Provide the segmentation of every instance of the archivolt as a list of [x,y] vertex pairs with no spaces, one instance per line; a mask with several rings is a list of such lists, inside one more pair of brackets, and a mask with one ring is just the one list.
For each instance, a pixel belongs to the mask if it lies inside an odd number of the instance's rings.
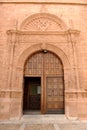
[[[23,52],[19,58],[17,65],[17,67],[23,69],[24,67],[24,65],[28,57],[32,55],[34,53],[39,52],[37,51],[42,51],[42,47],[41,49],[42,44],[36,44],[28,48]],[[47,44],[46,47],[47,50],[52,52],[58,56],[61,60],[63,64],[64,68],[70,68],[70,64],[68,59],[66,55],[62,50],[55,46],[50,44]]]

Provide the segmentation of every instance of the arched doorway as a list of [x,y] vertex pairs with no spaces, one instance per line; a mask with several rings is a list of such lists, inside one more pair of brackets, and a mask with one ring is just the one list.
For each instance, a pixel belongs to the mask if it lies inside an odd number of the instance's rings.
[[28,111],[36,111],[38,110],[42,112],[40,113],[64,113],[64,76],[63,65],[59,57],[53,53],[49,51],[45,50],[43,51],[42,51],[32,54],[26,61],[24,69],[24,87],[23,104],[23,112]]

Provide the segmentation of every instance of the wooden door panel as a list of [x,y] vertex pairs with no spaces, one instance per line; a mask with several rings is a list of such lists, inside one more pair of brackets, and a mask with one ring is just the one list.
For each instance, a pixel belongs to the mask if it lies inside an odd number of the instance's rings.
[[58,76],[59,75],[63,75],[63,67],[61,61],[57,56],[50,52],[49,52],[45,54],[44,55],[44,69],[45,75],[57,75]]
[[32,110],[40,110],[41,104],[41,94],[38,93],[38,86],[41,86],[41,79],[39,78],[30,78],[29,87],[29,109]]
[[51,102],[53,101],[49,102],[47,105],[47,109],[48,107],[47,111],[50,109],[54,110],[52,109],[58,109],[58,103],[56,102]]
[[43,67],[42,69],[43,65],[43,53],[39,52],[39,53],[34,54],[30,57],[28,59],[25,65],[24,75],[25,73],[25,75],[36,76],[36,75],[41,76],[42,72]]
[[38,93],[38,86],[41,87],[41,78],[39,77],[26,77],[25,80],[24,94],[23,103],[23,109],[24,111],[33,110],[40,110],[41,106],[41,95],[42,94]]
[[39,94],[35,94],[37,95],[30,95],[29,100],[30,104],[29,102],[30,106],[29,105],[30,108],[28,109],[33,110],[40,110],[41,102],[41,95]]
[[58,109],[63,109],[64,107],[64,96],[63,92],[64,94],[63,89],[64,91],[63,82],[63,77],[47,77],[46,80],[46,84],[47,82],[46,87],[46,92],[47,98],[46,96],[47,100],[46,98],[47,104],[47,111],[53,109],[51,110]]

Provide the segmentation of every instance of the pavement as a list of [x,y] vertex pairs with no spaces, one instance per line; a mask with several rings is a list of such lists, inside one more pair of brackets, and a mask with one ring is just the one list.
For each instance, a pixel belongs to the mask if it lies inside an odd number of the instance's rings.
[[75,119],[74,120],[72,119],[67,119],[65,116],[65,115],[48,114],[49,115],[45,114],[47,115],[25,115],[19,120],[12,120],[8,121],[0,122],[0,130],[87,130],[87,121],[83,121]]

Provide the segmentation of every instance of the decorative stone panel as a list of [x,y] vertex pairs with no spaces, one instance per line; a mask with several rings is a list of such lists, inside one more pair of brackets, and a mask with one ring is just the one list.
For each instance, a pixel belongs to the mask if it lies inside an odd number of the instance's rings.
[[59,19],[59,18],[52,14],[42,13],[38,14],[35,14],[31,16],[30,17],[25,19],[21,26],[21,30],[26,31],[57,31],[66,30],[66,26],[65,25],[62,21],[62,20]]

